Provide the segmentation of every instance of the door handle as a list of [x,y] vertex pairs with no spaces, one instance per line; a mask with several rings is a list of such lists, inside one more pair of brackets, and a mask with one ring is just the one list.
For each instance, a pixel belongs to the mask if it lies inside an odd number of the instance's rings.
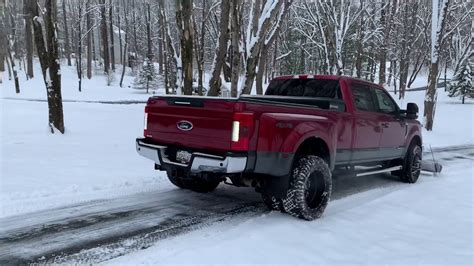
[[381,123],[381,126],[384,128],[388,128],[389,127],[389,123],[385,122]]

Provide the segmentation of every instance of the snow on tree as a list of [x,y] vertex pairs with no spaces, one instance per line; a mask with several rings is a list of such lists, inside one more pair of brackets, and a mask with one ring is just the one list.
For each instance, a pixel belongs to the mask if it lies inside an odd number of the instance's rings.
[[255,3],[260,3],[258,2],[252,3],[252,8],[250,15],[247,31],[244,52],[245,59],[244,62],[245,75],[243,78],[241,85],[241,94],[250,94],[252,89],[261,52],[262,47],[267,44],[272,40],[275,33],[280,26],[283,19],[292,3],[291,0],[270,0],[265,2],[261,8]]
[[461,97],[463,105],[465,101],[465,97],[474,98],[474,88],[473,84],[474,68],[473,63],[468,61],[466,64],[462,65],[454,75],[453,79],[449,82],[448,87],[448,97]]
[[150,90],[156,90],[161,84],[158,73],[155,69],[153,62],[152,62],[147,58],[146,58],[143,64],[142,68],[139,72],[137,77],[135,78],[133,87],[136,89],[145,90],[148,94]]

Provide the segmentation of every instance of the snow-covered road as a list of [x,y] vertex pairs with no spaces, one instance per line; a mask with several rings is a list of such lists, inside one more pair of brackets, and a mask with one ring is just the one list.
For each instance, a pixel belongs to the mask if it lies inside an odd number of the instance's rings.
[[[258,195],[250,189],[235,188],[223,185],[214,193],[202,194],[176,189],[168,191],[154,191],[105,200],[98,200],[0,219],[0,264],[36,262],[100,262],[112,259],[153,245],[157,242],[166,238],[212,225],[217,222],[226,225],[231,220],[248,220],[268,213],[261,203]],[[324,219],[382,197],[392,192],[410,187],[409,185],[398,182],[396,177],[389,175],[379,175],[354,178],[335,178],[333,198]],[[450,167],[471,164],[474,159],[474,146],[460,147],[436,148],[436,158]],[[433,179],[432,175],[425,175],[421,178]],[[344,204],[338,203],[344,198]]]

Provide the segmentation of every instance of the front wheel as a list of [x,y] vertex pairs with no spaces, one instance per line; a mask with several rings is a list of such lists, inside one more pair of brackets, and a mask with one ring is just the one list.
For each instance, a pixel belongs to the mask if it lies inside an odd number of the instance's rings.
[[294,216],[307,220],[313,220],[320,217],[324,211],[329,201],[332,189],[332,177],[330,169],[327,163],[320,157],[311,155],[302,157],[296,162],[292,172],[292,176],[290,180],[290,185],[286,196],[283,200],[283,207],[286,212]]
[[416,145],[411,145],[408,150],[405,158],[403,168],[400,172],[399,175],[402,181],[408,183],[416,183],[419,177],[421,172],[421,168],[422,152],[421,147],[415,144]]

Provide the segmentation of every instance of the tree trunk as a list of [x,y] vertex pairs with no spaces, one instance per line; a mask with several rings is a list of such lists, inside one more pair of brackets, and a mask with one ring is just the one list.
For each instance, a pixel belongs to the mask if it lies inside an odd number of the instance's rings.
[[229,36],[228,28],[229,24],[230,1],[221,1],[221,11],[220,26],[219,35],[218,46],[216,50],[212,72],[210,81],[209,86],[208,96],[217,96],[220,94],[221,80],[220,76],[222,68],[224,63],[227,50],[227,44]]
[[265,67],[265,59],[267,55],[267,51],[262,49],[259,62],[258,65],[258,71],[256,75],[256,92],[258,95],[262,95],[263,93],[263,75]]
[[[123,87],[123,81],[127,65],[126,60],[127,62],[128,54],[128,48],[129,36],[128,31],[125,35],[125,42],[122,60],[122,70],[120,82],[120,87]],[[123,3],[124,18],[125,22],[125,29],[128,30],[129,22],[128,24],[128,19],[126,14],[127,12],[124,2]]]
[[153,48],[151,34],[151,18],[150,5],[148,2],[147,7],[147,16],[146,26],[147,38],[147,57],[152,65],[153,61],[152,63],[153,55]]
[[[52,134],[57,130],[62,133],[65,132],[63,115],[63,111],[61,91],[61,81],[59,59],[57,38],[56,37],[56,30],[55,1],[57,0],[46,0],[44,5],[46,15],[44,19],[44,23],[47,29],[46,36],[47,47],[43,36],[43,29],[41,24],[38,19],[33,20],[35,41],[46,87],[48,101],[49,117],[49,124]],[[37,19],[39,16],[37,7],[35,10],[34,15]]]
[[450,0],[442,0],[443,6],[439,9],[437,0],[432,0],[432,28],[431,35],[432,39],[431,50],[431,62],[428,79],[428,85],[425,97],[424,106],[424,125],[427,131],[432,131],[434,119],[436,102],[437,100],[437,84],[439,68],[439,55],[443,42],[443,36],[446,23],[446,19],[450,5]]
[[[365,36],[365,20],[363,14],[361,14],[359,20],[360,18],[360,25],[358,31],[358,36],[356,44],[357,49],[356,56],[356,61],[355,65],[356,71],[356,77],[361,79],[362,73],[363,53],[364,45],[363,41]],[[364,7],[364,1],[361,1],[361,9],[365,8]]]
[[163,75],[164,71],[164,65],[163,52],[164,54],[163,47],[163,37],[164,25],[163,25],[161,20],[159,20],[158,34],[159,38],[158,43],[158,57],[159,71],[160,75]]
[[92,27],[90,15],[90,1],[92,0],[87,0],[86,3],[86,16],[87,36],[87,78],[90,79],[92,78],[92,63],[93,53],[92,48],[93,50],[92,43],[92,38],[93,38],[92,34],[93,32],[91,27]]
[[12,69],[15,86],[15,91],[18,95],[20,92],[20,87],[19,83],[18,74],[16,68],[14,59],[12,55],[10,46],[7,46],[8,55],[11,63],[11,67]]
[[123,61],[123,53],[122,32],[121,19],[121,15],[119,6],[117,6],[117,8],[116,13],[117,11],[118,28],[119,46],[120,55],[120,59],[119,63],[122,63]]
[[[135,54],[135,58],[131,64],[132,68],[132,70],[135,66],[135,61],[137,60],[138,56],[138,50],[137,31],[137,24],[136,13],[135,4],[135,0],[132,0],[132,17],[133,21],[132,22],[133,26],[134,50],[133,50]],[[164,8],[164,5],[163,6]]]
[[65,5],[66,0],[62,0],[62,4],[63,20],[65,35],[65,55],[67,59],[68,66],[71,66],[71,54],[70,47],[69,34],[67,21],[66,4]]
[[107,76],[109,75],[110,68],[109,47],[108,36],[107,27],[106,8],[106,4],[105,0],[101,0],[100,6],[101,14],[101,33],[103,49],[104,71]]
[[36,5],[36,1],[34,0],[24,0],[25,25],[25,31],[26,31],[25,35],[26,49],[27,71],[27,77],[29,78],[33,78],[34,76],[33,63],[33,44],[32,21],[33,18],[32,15],[32,10]]
[[399,86],[400,93],[399,95],[400,99],[404,99],[407,85],[409,68],[410,66],[411,51],[413,47],[415,40],[415,36],[414,32],[418,18],[418,3],[410,3],[408,2],[403,4],[405,4],[403,18],[404,26],[403,33],[404,37],[402,39],[401,49],[400,73],[400,88]]
[[382,25],[383,29],[383,35],[382,44],[380,48],[380,53],[379,58],[380,62],[379,73],[379,84],[382,85],[386,82],[385,78],[386,66],[386,56],[387,52],[386,49],[387,42],[384,40],[386,40],[388,36],[388,32],[387,28],[389,27],[387,19],[386,10],[388,8],[388,4],[387,6],[381,9],[380,24]]
[[[202,50],[199,37],[198,34],[198,27],[195,18],[195,16],[192,17],[193,22],[193,26],[196,32],[194,35],[194,56],[197,64],[198,78],[198,94],[199,96],[203,96],[202,83],[202,79],[203,71],[201,63],[200,54],[200,50]],[[203,29],[202,27],[201,30]]]
[[207,0],[203,0],[202,12],[201,16],[202,16],[201,26],[201,30],[200,45],[201,49],[197,52],[199,55],[199,59],[200,59],[198,63],[199,67],[199,75],[198,79],[199,95],[203,95],[204,72],[204,66],[205,46],[205,32],[206,32],[205,28],[206,22],[206,4]]
[[10,61],[7,55],[5,58],[6,64],[7,62],[7,66],[9,78],[10,81],[12,78],[12,74]]
[[[78,55],[76,58],[77,65],[78,83],[78,89],[80,93],[82,90],[82,41],[82,29],[80,21],[77,23],[78,29],[78,45],[77,49]],[[82,15],[82,2],[79,2],[78,7],[79,16],[79,20],[81,19]]]
[[[1,19],[0,22],[0,47],[7,47],[8,45],[7,35],[4,23]],[[7,53],[6,49],[0,49],[0,76],[5,70],[5,62],[7,57]],[[2,79],[1,75],[0,78],[1,79]]]
[[193,11],[193,5],[192,0],[177,0],[178,5],[176,17],[179,30],[181,28],[181,51],[182,69],[184,78],[184,82],[182,90],[184,95],[192,95],[193,71],[193,35],[194,33],[192,21]]
[[280,38],[278,34],[277,36],[277,40],[274,45],[273,52],[272,66],[271,71],[271,79],[273,79],[275,77],[277,68],[277,62],[278,46],[279,40]]
[[428,85],[425,98],[424,105],[424,125],[427,130],[431,131],[433,127],[433,123],[435,111],[435,105],[437,98],[437,93],[436,89],[437,85],[438,69],[439,66],[437,62],[430,64],[430,68],[428,80]]
[[168,57],[169,57],[166,39],[167,34],[165,20],[165,15],[164,4],[163,0],[159,0],[158,2],[160,30],[160,41],[162,49],[162,53],[161,55],[163,58],[163,69],[160,68],[161,73],[165,75],[164,76],[165,90],[166,94],[169,94],[169,87],[170,89],[169,80],[169,74]]
[[241,57],[240,44],[239,46],[241,31],[240,33],[241,21],[241,16],[242,2],[243,1],[239,0],[232,1],[231,28],[231,45],[232,49],[231,62],[231,97],[238,97],[238,84],[240,73],[240,65]]
[[110,60],[112,71],[116,72],[115,71],[115,50],[114,39],[113,20],[113,5],[112,0],[110,0],[109,5],[110,5],[109,10],[109,21],[110,45]]

